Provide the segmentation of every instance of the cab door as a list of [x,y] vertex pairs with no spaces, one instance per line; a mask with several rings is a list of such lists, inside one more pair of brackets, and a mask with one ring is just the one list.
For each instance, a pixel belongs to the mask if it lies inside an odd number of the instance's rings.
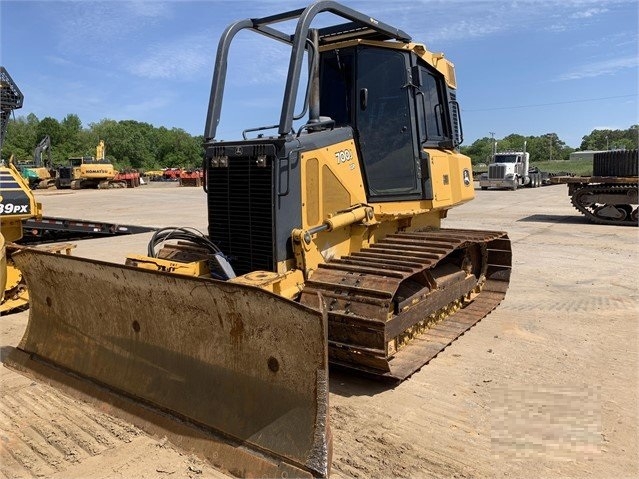
[[410,70],[407,53],[397,50],[359,47],[357,53],[357,83],[355,103],[355,124],[365,171],[369,200],[376,201],[388,201],[421,197],[421,187],[418,179],[419,163],[416,140],[414,106],[408,75]]

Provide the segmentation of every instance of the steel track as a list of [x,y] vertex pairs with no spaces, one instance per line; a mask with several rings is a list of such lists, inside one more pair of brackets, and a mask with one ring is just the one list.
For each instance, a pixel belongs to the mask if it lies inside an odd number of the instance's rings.
[[[300,300],[304,305],[319,308],[319,292],[324,299],[329,315],[329,359],[332,364],[353,369],[375,376],[401,381],[419,369],[494,309],[504,297],[510,277],[511,259],[510,241],[504,232],[439,229],[391,235],[362,251],[322,264],[307,282]],[[464,257],[471,258],[473,265],[468,272],[451,266]]]
[[637,191],[637,184],[605,185],[607,184],[587,184],[576,189],[571,196],[571,201],[574,207],[590,221],[599,224],[625,226],[638,226],[637,215],[637,205],[625,204],[632,212],[623,219],[619,220],[603,217],[596,214],[597,208],[597,204],[588,204],[581,200],[587,195],[594,194],[613,194],[621,196],[626,195],[632,190]]

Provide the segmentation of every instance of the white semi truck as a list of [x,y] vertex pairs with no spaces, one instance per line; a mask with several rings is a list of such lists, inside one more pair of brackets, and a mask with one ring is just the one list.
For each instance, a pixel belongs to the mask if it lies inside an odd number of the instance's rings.
[[510,151],[495,153],[491,162],[487,173],[483,173],[480,177],[480,186],[483,191],[489,188],[507,188],[515,190],[519,187],[527,186],[530,187],[537,187],[550,183],[548,174],[540,171],[535,167],[530,168],[530,156],[526,149],[526,144],[524,143],[523,151]]

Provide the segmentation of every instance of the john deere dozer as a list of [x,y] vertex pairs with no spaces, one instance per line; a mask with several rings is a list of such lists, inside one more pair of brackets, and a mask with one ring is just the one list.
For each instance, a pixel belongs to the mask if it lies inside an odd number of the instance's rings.
[[[462,136],[454,66],[441,53],[432,53],[398,29],[332,1],[319,1],[304,9],[234,23],[225,30],[219,44],[205,129],[204,187],[208,208],[208,236],[177,228],[156,232],[146,256],[129,256],[126,266],[30,251],[14,255],[32,290],[30,324],[10,363],[15,367],[100,397],[133,417],[143,416],[151,429],[171,430],[173,441],[192,447],[224,469],[238,475],[328,476],[330,469],[331,440],[328,419],[328,364],[392,381],[405,380],[498,305],[507,290],[511,263],[510,242],[504,232],[442,229],[440,224],[449,209],[474,197],[470,159],[457,152]],[[217,141],[229,50],[236,33],[247,30],[291,46],[291,52],[279,123],[245,130],[239,141]],[[310,28],[314,18],[325,11],[340,19],[328,27]],[[306,86],[301,114],[295,114],[298,91],[307,76]],[[293,35],[275,28],[276,23],[297,20]]]

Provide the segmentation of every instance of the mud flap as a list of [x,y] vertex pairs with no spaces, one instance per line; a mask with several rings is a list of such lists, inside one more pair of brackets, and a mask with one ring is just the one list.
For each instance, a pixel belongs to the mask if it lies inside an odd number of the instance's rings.
[[5,363],[9,366],[43,378],[52,377],[56,385],[78,383],[77,390],[96,396],[128,412],[144,409],[152,419],[152,434],[170,417],[172,426],[159,428],[160,434],[170,432],[196,440],[178,442],[205,446],[203,456],[210,458],[214,465],[238,475],[280,477],[329,476],[331,444],[328,417],[327,315],[256,288],[239,284],[176,275],[26,249],[14,255],[15,264],[24,272],[30,292],[30,318],[24,337]]

